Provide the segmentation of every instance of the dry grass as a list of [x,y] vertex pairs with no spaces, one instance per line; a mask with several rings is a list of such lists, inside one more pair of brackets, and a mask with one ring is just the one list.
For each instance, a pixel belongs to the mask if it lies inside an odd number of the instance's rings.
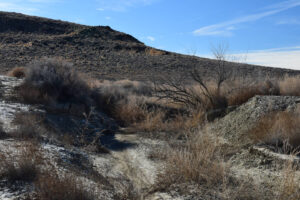
[[13,123],[19,127],[13,132],[9,133],[9,135],[15,138],[18,138],[27,140],[38,139],[36,140],[41,139],[42,134],[45,132],[41,126],[44,120],[44,116],[35,114],[27,113],[17,113],[15,116]]
[[278,95],[280,94],[280,90],[278,85],[277,82],[266,80],[268,81],[248,85],[242,81],[238,81],[230,83],[227,84],[232,86],[226,89],[229,90],[225,92],[228,93],[226,96],[228,100],[228,105],[240,105],[245,103],[251,98],[257,95]]
[[16,67],[14,68],[10,71],[8,72],[8,76],[19,78],[24,78],[26,73],[25,72],[25,68],[23,67]]
[[36,191],[39,198],[45,200],[60,200],[64,199],[73,200],[91,200],[95,199],[95,198],[92,192],[85,189],[86,188],[83,183],[75,178],[74,176],[70,175],[58,176],[55,172],[51,171],[48,171],[41,175],[35,183]]
[[284,111],[280,112],[272,113],[262,117],[258,123],[251,129],[249,133],[251,138],[256,142],[261,142],[275,146],[283,147],[286,142],[294,149],[298,149],[300,145],[300,112],[299,107],[293,112]]
[[40,171],[38,167],[42,162],[42,155],[40,152],[38,145],[35,143],[25,143],[24,146],[20,147],[19,151],[17,155],[6,154],[0,155],[2,156],[0,164],[1,172],[1,177],[2,177],[6,178],[9,182],[14,183],[17,181],[28,182],[33,182],[38,176],[40,172]]
[[205,119],[205,113],[201,111],[190,113],[184,113],[181,109],[169,107],[162,104],[158,104],[150,102],[144,99],[141,99],[135,96],[131,96],[131,98],[126,99],[129,101],[122,101],[117,104],[113,112],[113,117],[119,121],[123,125],[138,132],[165,132],[182,133],[191,129],[199,126],[204,123]]
[[300,76],[295,76],[297,77],[286,77],[284,80],[280,81],[279,80],[280,93],[281,95],[288,96],[300,96]]
[[73,175],[67,174],[63,175],[63,173],[57,171],[55,164],[51,162],[47,157],[45,157],[37,143],[27,142],[22,144],[22,146],[17,147],[18,152],[1,154],[0,157],[0,178],[7,180],[11,184],[18,184],[29,183],[33,184],[36,195],[38,199],[49,200],[60,200],[64,199],[73,200],[91,200],[95,199],[93,191],[87,190],[85,186],[82,181],[78,180],[74,174]]
[[284,167],[282,171],[282,174],[278,181],[279,188],[278,189],[277,199],[282,200],[287,200],[285,199],[292,200],[299,200],[300,198],[300,188],[298,180],[296,180],[297,169],[295,167],[291,162],[287,162]]
[[218,141],[206,133],[198,132],[200,133],[189,135],[185,145],[186,146],[173,148],[167,152],[165,170],[159,181],[159,185],[162,184],[168,184],[189,182],[193,182],[201,185],[205,185],[209,187],[214,187],[222,184],[226,171],[226,166],[222,160],[218,147]]

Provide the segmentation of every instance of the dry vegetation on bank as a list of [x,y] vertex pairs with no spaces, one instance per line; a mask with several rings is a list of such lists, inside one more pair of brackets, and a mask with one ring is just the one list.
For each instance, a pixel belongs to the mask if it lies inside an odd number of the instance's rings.
[[[227,77],[221,77],[223,71],[219,71],[214,80],[206,81],[197,71],[191,78],[193,84],[187,85],[172,79],[162,84],[143,83],[129,80],[115,81],[95,81],[75,72],[69,63],[52,59],[47,59],[30,64],[24,71],[25,77],[24,84],[19,87],[18,91],[23,101],[29,103],[52,104],[70,102],[77,104],[83,104],[88,112],[93,107],[106,113],[118,121],[120,126],[129,128],[135,132],[145,132],[155,135],[155,132],[180,133],[167,135],[178,140],[176,144],[170,143],[170,147],[161,156],[165,162],[165,166],[160,175],[155,190],[167,190],[175,184],[179,185],[185,183],[198,186],[209,195],[223,199],[298,199],[300,188],[294,177],[297,170],[292,166],[287,164],[279,173],[283,174],[275,180],[276,184],[261,188],[257,185],[250,185],[251,180],[240,181],[232,175],[232,168],[225,158],[229,156],[214,134],[205,132],[201,128],[207,121],[207,115],[210,111],[223,110],[230,106],[238,106],[246,102],[256,95],[285,95],[300,96],[300,77],[286,77],[281,80],[253,81],[247,81],[231,80]],[[249,134],[257,143],[261,142],[282,148],[293,147],[283,153],[295,153],[300,144],[299,131],[299,110],[293,113],[283,112],[265,115]],[[55,174],[50,176],[42,176],[34,179],[40,194],[46,199],[65,198],[74,199],[83,194],[82,199],[93,199],[86,192],[81,190],[81,185],[74,180],[67,177],[60,179]],[[54,198],[52,193],[57,190],[59,196]],[[70,191],[70,196],[63,196],[65,191]],[[10,74],[18,74],[18,68],[16,72]],[[20,167],[12,170],[18,171]],[[69,182],[73,184],[65,184]]]
[[75,200],[91,200],[96,199],[92,191],[87,190],[83,183],[74,176],[67,174],[64,175],[58,172],[56,167],[44,153],[38,143],[31,141],[27,141],[17,148],[18,152],[12,152],[8,151],[0,154],[1,159],[0,162],[0,177],[8,182],[8,184],[13,184],[18,187],[33,186],[32,194],[27,198],[31,199],[56,200],[62,199]]
[[261,143],[269,145],[276,147],[276,150],[282,153],[289,153],[293,152],[297,154],[299,153],[300,143],[300,108],[299,106],[293,111],[284,111],[267,114],[260,119],[256,126],[255,125],[249,134],[252,139],[257,143]]

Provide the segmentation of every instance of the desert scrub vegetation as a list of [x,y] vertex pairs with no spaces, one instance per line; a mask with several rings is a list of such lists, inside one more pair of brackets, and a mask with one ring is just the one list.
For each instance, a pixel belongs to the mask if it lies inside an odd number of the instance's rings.
[[300,96],[300,76],[298,76],[290,77],[288,76],[283,79],[284,80],[279,81],[280,94],[282,95],[291,96]]
[[20,95],[26,103],[43,103],[48,104],[54,102],[72,102],[76,103],[89,104],[90,98],[90,89],[86,81],[75,71],[73,66],[71,63],[64,61],[60,59],[48,58],[43,58],[43,59],[34,61],[27,66],[25,72],[25,78],[24,82],[18,89]]
[[12,153],[13,152],[1,153],[0,170],[1,174],[1,178],[7,179],[6,180],[10,183],[14,183],[18,181],[24,182],[28,182],[30,183],[35,181],[38,176],[40,172],[39,165],[42,164],[43,160],[42,154],[40,152],[38,144],[29,142],[27,142],[23,144],[23,146],[18,148],[17,156]]
[[190,110],[202,110],[207,111],[212,109],[216,109],[225,108],[229,105],[226,97],[223,92],[225,83],[230,80],[233,76],[233,72],[231,68],[230,69],[226,60],[226,52],[228,47],[224,45],[220,45],[212,49],[212,52],[216,59],[217,64],[216,67],[212,68],[213,73],[209,79],[203,74],[195,68],[193,71],[188,74],[188,78],[192,84],[187,85],[182,79],[186,78],[186,77],[163,79],[163,84],[155,84],[155,92],[156,96],[160,99],[167,99],[173,103],[182,105],[186,108]]
[[299,136],[300,128],[300,109],[299,105],[294,111],[283,111],[271,113],[266,115],[262,117],[256,125],[249,131],[249,135],[255,143],[261,143],[273,146],[275,150],[282,153],[286,153],[295,152],[299,153],[300,143],[300,134]]
[[175,146],[167,151],[166,152],[166,165],[163,173],[160,177],[158,181],[158,185],[169,185],[175,183],[189,182],[194,183],[210,186],[222,185],[227,169],[225,162],[223,162],[222,157],[220,152],[219,143],[217,139],[213,136],[206,133],[202,131],[185,136],[187,137],[184,145],[180,146]]
[[63,199],[74,200],[94,200],[95,196],[92,191],[88,190],[84,185],[82,181],[78,180],[76,177],[69,175],[59,175],[54,171],[47,171],[42,174],[39,177],[35,183],[36,191],[38,198],[45,200],[59,200]]
[[21,113],[16,113],[14,120],[13,119],[13,124],[17,126],[17,128],[7,134],[11,137],[12,137],[16,139],[18,138],[24,140],[34,140],[38,141],[43,139],[43,137],[48,136],[49,131],[45,129],[44,124],[45,126],[45,116],[42,114],[33,113],[19,112]]
[[[74,175],[72,171],[65,172],[60,169],[46,153],[40,144],[34,141],[27,141],[25,142],[21,142],[11,149],[0,153],[0,179],[6,181],[8,187],[23,187],[26,185],[24,184],[33,186],[28,192],[32,193],[34,197],[33,199],[54,200],[68,199],[73,200],[92,200],[96,198],[93,191],[89,190],[81,179]],[[72,175],[68,174],[72,172]]]

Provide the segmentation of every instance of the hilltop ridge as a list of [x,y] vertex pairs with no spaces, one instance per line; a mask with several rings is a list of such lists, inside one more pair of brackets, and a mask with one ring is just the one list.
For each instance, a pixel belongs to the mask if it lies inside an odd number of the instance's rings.
[[[4,12],[0,12],[0,58],[2,62],[0,64],[0,72],[5,73],[15,66],[24,66],[36,58],[47,57],[60,57],[73,62],[76,68],[83,72],[91,74],[93,77],[109,79],[121,79],[126,78],[140,80],[144,80],[150,77],[155,77],[159,74],[163,76],[172,76],[185,74],[196,67],[201,72],[209,76],[216,65],[216,61],[212,59],[202,58],[194,56],[189,56],[165,51],[147,46],[131,35],[114,30],[107,26],[87,26],[63,21],[25,15],[17,13]],[[264,77],[282,76],[286,74],[293,75],[300,74],[300,71],[284,69],[257,66],[238,63],[230,63],[230,67],[233,67],[236,73],[241,76]]]

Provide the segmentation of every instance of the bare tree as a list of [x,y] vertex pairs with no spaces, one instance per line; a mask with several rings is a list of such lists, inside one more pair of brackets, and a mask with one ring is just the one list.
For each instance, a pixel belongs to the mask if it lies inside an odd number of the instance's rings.
[[212,52],[216,60],[216,66],[211,68],[212,72],[211,82],[200,72],[198,70],[195,65],[194,70],[190,74],[189,78],[196,84],[192,85],[187,85],[179,79],[169,79],[164,81],[164,84],[155,84],[155,89],[158,99],[167,99],[174,103],[185,105],[187,108],[198,109],[202,109],[206,110],[227,107],[227,99],[221,94],[221,90],[224,82],[231,77],[232,73],[232,69],[229,67],[227,67],[228,63],[226,60],[226,54],[228,47],[225,45],[220,45],[217,47],[213,47]]

